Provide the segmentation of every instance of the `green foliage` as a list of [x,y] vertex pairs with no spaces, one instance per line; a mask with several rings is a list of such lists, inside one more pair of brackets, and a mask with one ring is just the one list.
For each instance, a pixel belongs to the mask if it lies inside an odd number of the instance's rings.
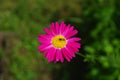
[[[89,71],[85,73],[84,78],[84,79],[91,80],[120,80],[120,26],[120,21],[119,16],[120,18],[120,12],[119,7],[120,9],[120,4],[118,0],[53,0],[55,1],[49,0],[1,0],[0,5],[0,32],[11,32],[18,36],[19,41],[10,54],[12,55],[8,57],[2,49],[1,47],[0,50],[0,58],[4,60],[8,69],[8,75],[9,75],[7,80],[12,76],[11,80],[36,80],[36,76],[37,77],[43,74],[39,70],[41,67],[46,69],[48,71],[52,71],[56,67],[54,66],[56,65],[47,63],[45,59],[43,58],[42,54],[38,53],[38,49],[37,48],[39,44],[37,40],[38,35],[43,32],[42,28],[45,26],[47,27],[50,22],[55,21],[60,21],[64,20],[66,23],[68,22],[76,27],[75,28],[79,30],[79,35],[76,36],[82,37],[82,49],[80,53],[76,53],[80,56],[84,57],[84,63],[88,61],[88,65]],[[69,80],[70,73],[65,71],[63,71],[63,76],[59,79],[64,80]],[[79,76],[80,75],[84,72],[79,72]],[[58,71],[61,69],[57,69]]]
[[[86,53],[85,61],[89,61],[91,60],[94,64],[91,65],[91,73],[88,74],[92,77],[88,79],[96,80],[96,77],[99,80],[115,80],[115,79],[119,80],[120,72],[120,39],[118,36],[119,34],[119,30],[120,28],[118,26],[120,26],[119,24],[117,25],[116,22],[118,20],[117,17],[120,16],[115,14],[119,12],[119,10],[117,8],[116,3],[119,1],[115,0],[111,0],[107,1],[99,0],[101,2],[92,2],[91,0],[91,6],[89,8],[87,7],[86,6],[85,13],[88,13],[84,15],[87,16],[88,16],[92,14],[94,16],[89,17],[94,21],[94,18],[97,22],[95,24],[94,28],[95,29],[91,30],[90,35],[93,40],[93,42],[90,42],[90,44],[86,46],[85,45],[85,50],[87,54]],[[95,6],[92,5],[95,4]],[[94,13],[93,11],[94,9]],[[90,24],[89,26],[91,26]]]

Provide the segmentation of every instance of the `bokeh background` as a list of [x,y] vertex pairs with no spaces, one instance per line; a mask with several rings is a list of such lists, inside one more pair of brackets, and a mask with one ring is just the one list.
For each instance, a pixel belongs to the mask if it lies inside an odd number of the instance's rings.
[[[120,80],[120,4],[119,0],[0,0],[0,80]],[[75,27],[79,32],[80,33],[76,36],[83,38],[81,42],[82,46],[79,53],[77,53],[75,58],[73,58],[71,62],[57,63],[56,64],[52,63],[48,63],[46,59],[38,52],[38,45],[40,44],[37,39],[39,34],[45,32],[41,29],[44,27],[48,27],[51,22],[56,22],[56,21],[60,22],[64,20],[67,25],[69,23]]]

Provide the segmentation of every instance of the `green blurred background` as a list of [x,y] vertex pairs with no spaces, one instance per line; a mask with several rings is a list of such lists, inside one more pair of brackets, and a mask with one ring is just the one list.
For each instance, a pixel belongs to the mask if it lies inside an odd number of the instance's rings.
[[[120,80],[120,4],[119,0],[0,0],[0,80]],[[78,31],[79,29],[79,33],[77,36],[82,38],[81,45],[82,43],[82,48],[80,49],[80,53],[77,54],[75,59],[74,57],[70,63],[69,63],[65,61],[64,63],[48,63],[46,59],[38,52],[38,48],[39,43],[37,39],[40,33],[44,33],[42,29],[44,27],[48,27],[51,22],[55,22],[56,21],[60,22],[64,20],[68,25],[69,22],[72,26],[73,24]]]

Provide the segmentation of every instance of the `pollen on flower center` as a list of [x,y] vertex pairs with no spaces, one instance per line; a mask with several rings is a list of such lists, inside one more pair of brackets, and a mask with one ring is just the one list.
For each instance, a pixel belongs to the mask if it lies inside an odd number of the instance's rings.
[[60,35],[58,35],[52,38],[52,45],[56,48],[61,48],[65,47],[65,46],[67,42],[64,36]]

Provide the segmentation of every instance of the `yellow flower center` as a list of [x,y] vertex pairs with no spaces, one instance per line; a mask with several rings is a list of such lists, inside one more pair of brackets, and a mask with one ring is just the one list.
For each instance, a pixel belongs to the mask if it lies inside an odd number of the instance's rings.
[[52,38],[52,45],[56,48],[62,48],[66,46],[67,41],[64,36],[60,35],[58,35]]

